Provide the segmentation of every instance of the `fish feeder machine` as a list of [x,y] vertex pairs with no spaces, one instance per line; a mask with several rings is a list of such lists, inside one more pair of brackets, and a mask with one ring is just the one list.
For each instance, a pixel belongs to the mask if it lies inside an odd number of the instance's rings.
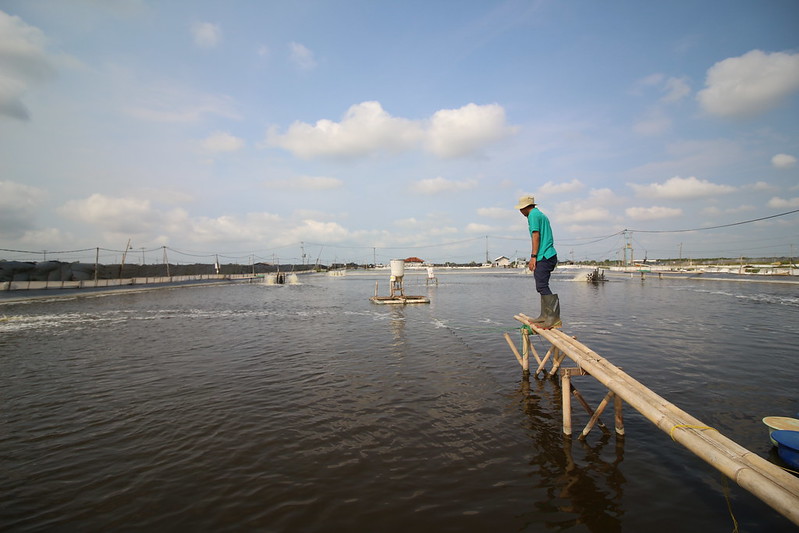
[[390,281],[390,297],[404,297],[403,283],[404,273],[404,260],[390,260],[390,267],[391,272]]
[[370,300],[375,303],[382,304],[398,304],[421,303],[430,303],[429,298],[422,296],[417,296],[405,295],[403,285],[405,270],[405,260],[391,260],[390,265],[389,296],[385,297],[378,296],[378,283],[375,284],[375,294]]

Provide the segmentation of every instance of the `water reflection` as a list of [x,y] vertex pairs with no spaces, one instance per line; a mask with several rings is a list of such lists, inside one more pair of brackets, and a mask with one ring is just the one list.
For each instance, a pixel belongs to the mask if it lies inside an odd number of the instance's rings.
[[624,511],[622,505],[625,480],[620,468],[624,455],[624,437],[615,438],[608,432],[603,432],[599,440],[592,444],[563,434],[560,405],[561,399],[561,388],[556,379],[535,378],[522,380],[518,391],[522,407],[529,420],[529,435],[533,442],[530,475],[536,482],[538,487],[546,489],[546,499],[534,502],[528,517],[529,523],[544,523],[552,529],[563,530],[582,525],[590,531],[612,532],[621,530]]
[[392,346],[397,347],[401,347],[406,344],[405,333],[405,327],[406,319],[404,306],[391,305],[390,322],[391,320],[391,329],[393,337],[393,341]]

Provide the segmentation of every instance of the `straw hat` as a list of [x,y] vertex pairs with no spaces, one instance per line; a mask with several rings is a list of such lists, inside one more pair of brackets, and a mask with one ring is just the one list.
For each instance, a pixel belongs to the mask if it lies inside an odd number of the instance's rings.
[[535,200],[534,196],[530,195],[524,195],[519,198],[519,203],[514,207],[517,209],[522,209],[526,207],[531,205],[535,205]]

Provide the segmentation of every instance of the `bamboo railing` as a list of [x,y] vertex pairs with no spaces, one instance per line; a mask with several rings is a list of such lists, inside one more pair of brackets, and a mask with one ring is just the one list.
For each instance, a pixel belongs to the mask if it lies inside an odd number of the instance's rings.
[[[617,414],[617,434],[621,399],[642,414],[673,439],[799,526],[799,478],[794,476],[736,443],[655,393],[586,346],[559,330],[555,329],[545,330],[540,328],[524,314],[518,314],[514,318],[529,327],[531,331],[550,342],[552,347],[543,360],[531,349],[539,362],[537,373],[543,370],[548,358],[552,357],[553,367],[549,375],[554,375],[564,358],[568,357],[579,366],[580,371],[589,374],[607,387],[614,397]],[[524,345],[524,355],[520,355],[507,334],[505,335],[524,371],[529,372],[527,346],[529,342]],[[564,407],[567,402],[564,391]]]

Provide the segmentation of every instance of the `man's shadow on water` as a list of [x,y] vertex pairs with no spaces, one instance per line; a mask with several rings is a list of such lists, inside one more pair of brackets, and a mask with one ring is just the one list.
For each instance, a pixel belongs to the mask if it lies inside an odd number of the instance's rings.
[[533,502],[533,508],[522,515],[527,524],[545,523],[548,528],[563,530],[582,525],[590,531],[603,532],[621,531],[621,519],[624,513],[621,504],[625,479],[618,466],[623,460],[624,436],[615,436],[604,427],[598,441],[595,437],[590,444],[585,440],[564,435],[562,431],[561,386],[556,378],[525,377],[521,382],[518,392],[521,404],[530,421],[529,431],[532,440],[531,479],[546,493],[546,498]]

